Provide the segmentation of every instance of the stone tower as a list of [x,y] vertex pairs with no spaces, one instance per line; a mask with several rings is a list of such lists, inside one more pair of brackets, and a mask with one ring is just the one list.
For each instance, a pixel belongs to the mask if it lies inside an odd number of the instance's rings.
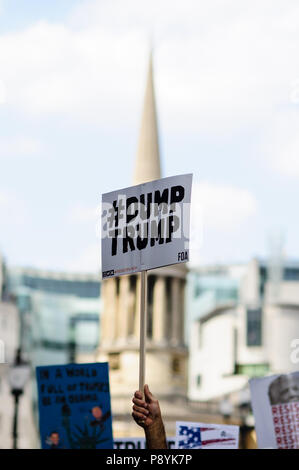
[[[187,269],[184,263],[148,271],[148,311],[146,369],[145,382],[149,384],[151,390],[158,397],[161,404],[164,399],[167,404],[180,398],[184,400],[187,392],[187,350],[184,339],[184,295]],[[101,334],[98,360],[108,360],[110,368],[110,383],[114,421],[114,436],[137,435],[136,425],[132,423],[132,431],[129,430],[131,421],[131,397],[138,387],[139,367],[139,323],[140,275],[128,275],[102,281],[103,310],[101,320]],[[154,88],[152,56],[151,54],[149,65],[133,183],[138,184],[161,178],[161,173],[157,119]]]

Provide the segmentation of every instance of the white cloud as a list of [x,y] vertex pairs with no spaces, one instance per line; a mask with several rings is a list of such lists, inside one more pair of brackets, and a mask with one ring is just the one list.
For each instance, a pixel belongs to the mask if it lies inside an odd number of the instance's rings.
[[72,223],[78,224],[91,223],[96,223],[97,221],[101,216],[101,208],[100,206],[96,207],[92,207],[83,205],[81,204],[76,204],[70,211],[68,216],[68,220]]
[[35,157],[40,153],[42,148],[41,143],[37,140],[29,137],[23,136],[16,136],[10,138],[4,137],[0,137],[0,158],[9,158],[14,157],[12,158],[25,157]]
[[203,213],[204,223],[209,228],[220,230],[226,230],[234,231],[242,222],[256,213],[257,207],[257,203],[255,198],[248,190],[241,188],[207,182],[203,182],[194,186],[193,195],[192,210],[194,215],[193,219],[197,219]]
[[[7,90],[7,101],[10,105],[32,113],[67,113],[74,118],[83,120],[87,119],[103,124],[107,121],[126,119],[128,107],[124,106],[122,115],[122,102],[128,103],[134,96],[136,91],[134,75],[136,71],[136,60],[140,59],[145,62],[144,52],[138,34],[127,32],[124,37],[119,38],[108,32],[85,30],[77,33],[64,25],[55,25],[44,22],[40,22],[30,28],[20,33],[7,34],[0,36],[0,66]],[[131,46],[134,51],[130,59],[128,56]],[[127,60],[123,54],[127,50]],[[140,77],[140,91],[142,86]]]
[[191,240],[190,247],[192,255],[192,264],[198,264],[202,258],[203,252],[208,247],[210,251],[209,242],[212,236],[215,243],[213,251],[214,256],[218,257],[221,251],[228,252],[232,247],[228,249],[225,245],[225,240],[232,237],[237,238],[242,230],[242,226],[253,220],[257,214],[258,208],[257,201],[253,194],[246,189],[207,182],[202,182],[199,184],[194,184],[192,191],[191,218]]
[[148,46],[148,33],[154,29],[156,46],[155,57],[157,91],[161,113],[166,126],[172,129],[220,132],[243,125],[257,125],[264,120],[275,106],[286,100],[289,82],[297,78],[299,37],[295,19],[299,13],[297,1],[289,0],[282,9],[279,0],[250,1],[245,8],[234,0],[212,0],[208,2],[163,0],[126,0],[82,2],[65,24],[55,24],[42,21],[23,31],[0,35],[0,62],[1,78],[6,83],[8,104],[36,113],[67,113],[71,119],[87,119],[113,129],[117,126],[124,126],[139,113],[143,88]]
[[4,104],[6,101],[6,88],[4,83],[1,79],[0,82],[0,104]]
[[265,154],[269,167],[273,170],[292,179],[299,179],[299,113],[296,108],[292,108],[278,114],[271,120],[267,129],[266,137],[261,150]]
[[[24,201],[12,190],[0,190],[0,209],[1,233],[2,237],[4,233],[8,233],[11,227],[21,227],[26,220],[28,214],[26,208]],[[3,224],[5,225],[5,229],[9,229],[4,231]]]
[[[87,226],[93,229],[93,232],[96,238],[99,239],[101,238],[101,203],[97,207],[93,206],[87,206],[79,203],[71,208],[68,214],[67,219],[68,223],[76,225]],[[87,231],[90,233],[90,230]]]
[[[163,132],[174,131],[183,136],[187,133],[212,133],[216,140],[220,132],[228,133],[241,129],[258,129],[267,142],[263,142],[263,154],[269,155],[270,165],[278,171],[294,177],[299,175],[298,159],[297,116],[295,111],[285,110],[299,95],[289,89],[299,80],[299,32],[298,28],[299,6],[297,0],[288,0],[282,4],[281,0],[252,0],[244,3],[233,0],[212,0],[208,1],[188,0],[95,0],[81,2],[68,20],[63,23],[40,21],[23,30],[0,33],[0,102],[5,100],[5,109],[21,111],[39,118],[53,114],[55,119],[60,114],[64,119],[90,122],[106,128],[117,137],[120,128],[135,129],[141,108],[149,45],[148,36],[154,30],[154,50],[155,76],[159,113],[163,126]],[[216,251],[221,251],[225,244],[225,237],[240,236],[240,253],[243,240],[239,233],[254,220],[258,205],[253,195],[245,189],[202,182],[195,191],[195,217],[198,222],[197,232],[206,245],[212,233]],[[15,141],[0,140],[0,155],[38,154],[40,144],[20,135]],[[78,205],[69,213],[69,222],[83,225],[97,223],[96,209]],[[0,193],[0,216],[5,212],[4,221],[18,207],[19,201]],[[78,257],[78,266],[91,264],[96,250],[87,242],[87,247]]]
[[99,273],[101,269],[101,246],[99,241],[98,243],[90,244],[79,253],[75,255],[73,260],[70,264],[65,267],[66,270],[76,272]]

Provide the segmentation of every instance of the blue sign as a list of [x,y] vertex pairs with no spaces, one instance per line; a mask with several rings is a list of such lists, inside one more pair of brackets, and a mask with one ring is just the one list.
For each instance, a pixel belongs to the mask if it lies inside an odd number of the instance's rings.
[[108,363],[93,363],[89,364],[76,364],[36,367],[38,389],[41,444],[43,449],[113,449],[112,422],[109,384]]

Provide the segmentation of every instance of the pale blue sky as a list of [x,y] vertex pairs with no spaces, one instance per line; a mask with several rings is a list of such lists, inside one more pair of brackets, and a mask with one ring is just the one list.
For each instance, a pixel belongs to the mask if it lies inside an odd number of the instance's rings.
[[278,229],[285,233],[285,254],[293,258],[299,255],[299,224],[297,216],[299,169],[299,7],[296,1],[245,1],[242,9],[236,0],[183,1],[111,0],[0,0],[0,247],[10,264],[56,269],[95,270],[98,266],[99,241],[96,237],[97,208],[102,193],[130,185],[132,178],[147,65],[150,35],[154,36],[154,61],[163,176],[193,172],[195,184],[193,218],[197,231],[204,236],[194,258],[204,262],[246,261],[252,256],[266,256],[268,232]]
[[36,21],[43,19],[52,22],[63,21],[65,18],[76,4],[80,4],[81,0],[6,0],[2,0],[1,30],[2,31],[18,31],[20,28],[29,27]]

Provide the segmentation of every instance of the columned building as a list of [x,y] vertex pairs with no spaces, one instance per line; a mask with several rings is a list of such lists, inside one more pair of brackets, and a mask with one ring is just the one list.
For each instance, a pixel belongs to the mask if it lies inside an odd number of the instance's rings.
[[[177,399],[185,400],[187,393],[187,349],[184,339],[184,306],[187,265],[180,264],[148,271],[148,310],[147,331],[146,382],[159,400],[163,410],[163,400],[168,410],[166,418],[172,420],[169,407]],[[101,319],[101,334],[98,360],[109,360],[110,370],[110,382],[112,398],[112,409],[114,416],[114,436],[137,435],[138,430],[130,417],[131,413],[131,398],[134,392],[138,388],[139,368],[140,284],[140,274],[104,280],[102,284],[103,309]],[[148,72],[133,183],[138,184],[161,178],[161,171],[157,119],[153,75],[152,57],[151,56]],[[174,434],[175,421],[173,417],[172,423],[165,423]],[[132,425],[132,431],[128,428]]]

